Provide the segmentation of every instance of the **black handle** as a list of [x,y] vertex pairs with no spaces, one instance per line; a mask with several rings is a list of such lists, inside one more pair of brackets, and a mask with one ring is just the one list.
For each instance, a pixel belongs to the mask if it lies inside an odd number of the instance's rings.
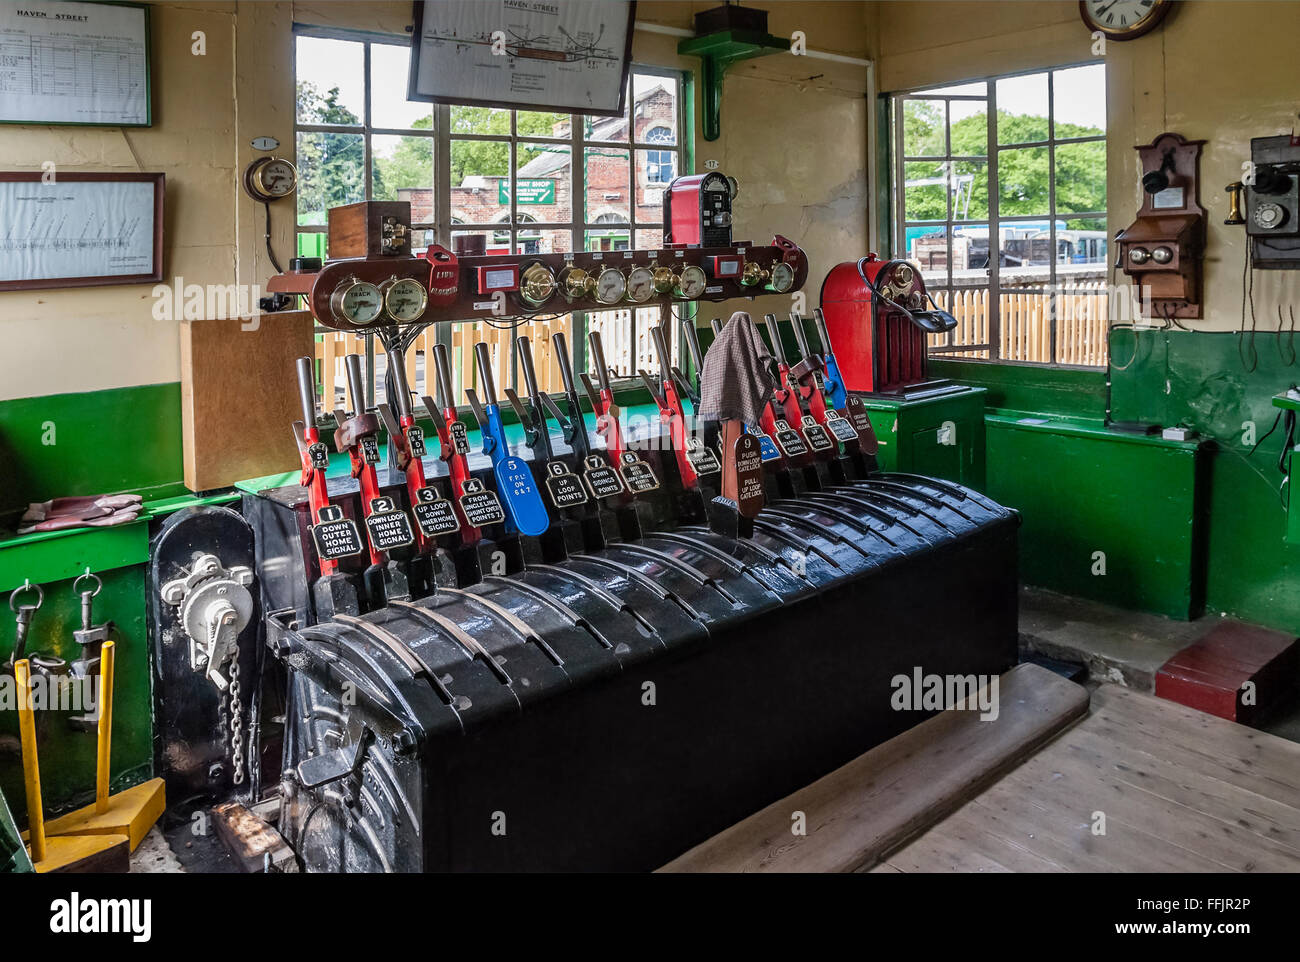
[[313,359],[306,357],[300,357],[296,363],[301,406],[304,426],[310,428],[315,425],[316,413],[316,396],[313,363]]
[[822,308],[818,307],[813,309],[813,315],[821,341],[823,353],[828,354],[833,354],[833,350],[831,344]]
[[772,343],[773,354],[779,363],[786,363],[786,358],[775,313],[769,313],[764,316],[765,321]]
[[455,407],[452,394],[452,380],[447,349],[444,344],[435,344],[433,350],[437,374],[436,395],[439,407],[445,411]]
[[588,333],[588,338],[595,370],[599,385],[602,391],[610,391],[610,385],[600,332],[592,331]]
[[403,352],[397,347],[388,352],[388,374],[393,396],[389,399],[399,416],[406,417],[411,415],[411,406],[409,386],[407,382]]
[[566,337],[563,332],[554,332],[552,336],[552,343],[566,395],[571,398],[576,398],[577,394],[576,384],[568,350]]
[[802,317],[796,312],[791,312],[789,316],[799,349],[803,357],[809,357],[811,353]]
[[495,385],[491,365],[491,360],[488,345],[484,342],[477,342],[475,346],[475,355],[485,402],[489,405],[497,404]]
[[534,365],[534,360],[529,337],[520,335],[517,339],[518,355],[528,397],[535,400],[539,397],[539,392]]
[[353,408],[353,414],[362,415],[367,409],[367,397],[362,373],[361,358],[358,354],[348,354],[345,359],[346,374]]
[[672,361],[665,338],[662,324],[653,326],[650,331],[660,365],[661,374],[666,377],[672,366]]
[[681,322],[684,341],[691,358],[693,368],[698,374],[702,368],[703,360],[703,355],[696,328],[692,319],[684,317]]
[[721,333],[724,325],[720,318],[711,318],[710,324],[715,336],[715,337]]

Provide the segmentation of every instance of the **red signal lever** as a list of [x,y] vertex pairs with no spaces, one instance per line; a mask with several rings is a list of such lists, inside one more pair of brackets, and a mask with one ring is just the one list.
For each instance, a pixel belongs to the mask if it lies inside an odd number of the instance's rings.
[[437,402],[425,395],[422,402],[435,427],[440,443],[439,457],[447,464],[452,490],[452,501],[460,526],[461,543],[469,547],[481,541],[481,529],[471,526],[461,504],[465,484],[471,477],[468,464],[469,443],[464,425],[458,420],[452,389],[451,373],[446,347],[435,343],[433,353],[437,376],[436,390]]
[[[320,523],[322,509],[329,505],[326,477],[326,470],[328,466],[328,449],[320,439],[315,413],[315,382],[312,358],[302,357],[297,360],[297,373],[303,419],[294,423],[293,428],[300,452],[302,467],[302,486],[307,488],[312,524]],[[322,557],[319,561],[321,575],[335,574],[339,562]]]
[[[381,496],[375,466],[379,460],[378,444],[379,418],[372,412],[367,411],[366,394],[359,355],[349,354],[344,358],[353,413],[350,417],[342,409],[335,409],[334,416],[338,427],[335,434],[335,444],[340,453],[347,451],[351,461],[351,474],[359,480],[363,514],[367,519],[373,512],[373,501]],[[377,548],[367,524],[367,542],[371,566],[384,564],[384,553]]]

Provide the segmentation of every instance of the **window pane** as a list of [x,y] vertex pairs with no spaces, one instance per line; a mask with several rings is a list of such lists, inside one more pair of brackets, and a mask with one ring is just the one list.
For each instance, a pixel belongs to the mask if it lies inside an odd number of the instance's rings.
[[451,105],[450,110],[450,134],[483,134],[506,135],[510,134],[510,112],[504,109],[456,105]]
[[1051,361],[1051,334],[1050,313],[1052,301],[1046,289],[1046,282],[1032,282],[1026,278],[1023,283],[1009,288],[1004,287],[999,297],[1001,336],[1001,359],[1044,363]]
[[[572,220],[571,187],[571,149],[568,145],[519,143],[516,150],[516,208],[521,217],[526,215],[536,222],[551,223],[566,223]],[[508,204],[508,196],[503,195],[500,199]]]
[[1106,336],[1109,325],[1109,308],[1104,276],[1101,280],[1080,278],[1061,281],[1058,286],[1057,309],[1057,339],[1056,364],[1101,365],[1106,362],[1107,340]]
[[1106,123],[1106,86],[1104,64],[1094,64],[1054,72],[1053,82],[1055,138],[1063,138],[1104,134]]
[[952,220],[957,221],[965,221],[973,219],[987,219],[990,215],[989,208],[988,171],[987,164],[982,161],[954,161],[952,165]]
[[503,204],[503,181],[508,185],[504,188],[508,192],[509,158],[509,144],[504,141],[475,141],[453,140],[450,146],[451,163],[450,180],[450,206],[453,222],[472,224],[492,223],[508,215],[508,201]]
[[586,204],[586,223],[626,223],[630,221],[631,208],[630,199],[630,172],[629,153],[626,148],[597,148],[589,147],[585,149]]
[[364,115],[364,49],[362,43],[300,36],[296,38],[297,100],[297,120],[301,123],[315,124],[362,125]]
[[412,223],[426,223],[434,220],[433,165],[433,137],[377,135],[372,138],[372,199],[410,201],[412,210]]
[[539,112],[517,111],[516,116],[516,129],[519,136],[559,137],[568,138],[571,133],[571,115],[548,112]]
[[[559,317],[534,320],[520,324],[512,334],[516,337],[528,337],[538,388],[557,397],[563,392],[563,383],[552,338],[555,333],[562,332],[571,348],[575,340],[572,314],[565,314]],[[522,371],[518,369],[518,352],[516,352],[515,383],[523,385]],[[555,302],[547,307],[564,303],[557,295]],[[550,429],[558,434],[558,427],[552,422]]]
[[[967,286],[949,291],[932,292],[932,296],[942,309],[950,311],[958,322],[957,327],[948,333],[947,344],[952,346],[965,345],[987,344],[989,336],[988,290],[986,286],[974,287]],[[974,352],[964,351],[946,354],[946,356],[972,356],[987,357],[987,350]]]
[[904,216],[906,221],[933,220],[945,220],[948,216],[948,193],[950,181],[947,162],[913,162],[904,164]]
[[1000,150],[998,158],[999,210],[1000,216],[1033,215],[1048,215],[1050,207],[1049,151],[1047,147]]
[[402,45],[371,43],[371,104],[372,126],[382,128],[395,128],[432,129],[432,104],[407,101],[407,90],[410,48]]
[[965,84],[928,89],[917,92],[926,95],[965,95],[984,96],[987,91],[987,85],[985,81],[979,81]]
[[988,224],[959,224],[954,227],[952,242],[952,274],[954,287],[968,287],[973,284],[987,284],[990,261]]
[[663,244],[663,231],[662,227],[644,229],[638,228],[635,232],[635,250],[659,250]]
[[636,221],[641,222],[661,222],[664,190],[677,174],[677,153],[670,150],[638,150],[636,154],[637,198]]
[[948,230],[942,226],[931,227],[912,225],[905,230],[906,258],[913,263],[920,272],[928,289],[945,285],[948,279],[947,270],[949,255]]
[[[655,306],[592,312],[587,315],[588,329],[600,332],[606,364],[620,377],[634,377],[638,369],[658,374],[659,362],[650,331],[651,327],[659,323],[661,315],[659,307]],[[676,340],[669,337],[669,344]]]
[[326,213],[329,208],[364,200],[364,142],[361,134],[299,133],[297,137],[297,164],[299,172],[299,185],[297,193],[298,223],[305,225],[326,225]]
[[569,229],[555,229],[533,228],[524,225],[516,232],[516,248],[518,253],[534,253],[538,254],[555,253],[568,253],[572,248],[572,235]]
[[1107,210],[1106,187],[1106,145],[1103,140],[1059,145],[1055,148],[1056,178],[1056,208],[1058,212],[1099,212]]
[[[495,242],[499,236],[499,232],[491,229],[460,229],[454,226],[451,235],[453,251],[457,249],[457,239],[462,238],[478,238],[483,245],[485,252],[492,253]],[[497,253],[505,253],[505,243],[502,243]]]
[[678,84],[676,79],[650,75],[635,75],[633,79],[635,131],[635,139],[641,143],[677,145]]
[[905,156],[946,156],[946,134],[947,116],[945,101],[917,100],[905,100],[903,108],[903,139]]
[[949,113],[951,152],[953,156],[987,156],[988,134],[987,101],[954,101],[949,104]]
[[998,110],[998,144],[1013,144],[1048,140],[1049,135],[1048,114],[1048,81],[1045,73],[1003,79],[997,81],[996,90]]
[[593,141],[626,143],[628,139],[628,123],[625,109],[624,115],[619,117],[601,117],[583,116],[583,133],[586,140]]

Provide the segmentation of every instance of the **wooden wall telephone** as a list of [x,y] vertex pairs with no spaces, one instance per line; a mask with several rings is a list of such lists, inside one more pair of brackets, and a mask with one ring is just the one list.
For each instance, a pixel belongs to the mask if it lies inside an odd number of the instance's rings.
[[1137,147],[1143,167],[1143,201],[1134,223],[1118,234],[1119,266],[1136,281],[1144,306],[1149,299],[1152,318],[1201,318],[1201,267],[1206,235],[1205,209],[1199,204],[1199,159],[1204,140],[1190,141],[1172,132],[1159,135],[1151,144]]

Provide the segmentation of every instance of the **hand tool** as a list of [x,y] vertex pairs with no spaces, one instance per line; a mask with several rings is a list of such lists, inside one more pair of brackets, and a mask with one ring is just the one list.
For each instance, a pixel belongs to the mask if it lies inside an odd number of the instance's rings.
[[338,408],[334,413],[338,428],[335,434],[336,449],[349,453],[353,476],[358,479],[370,562],[362,577],[371,609],[382,607],[392,598],[409,598],[410,588],[407,573],[388,555],[391,549],[409,546],[414,543],[414,534],[408,516],[392,498],[382,495],[375,466],[380,460],[378,441],[379,418],[368,406],[359,354],[350,354],[344,358],[353,412],[350,416]]
[[483,453],[491,458],[497,490],[506,509],[506,531],[511,534],[518,533],[531,536],[541,536],[550,524],[546,507],[526,461],[512,455],[508,446],[497,400],[488,345],[479,341],[475,346],[475,355],[485,403],[481,403],[472,388],[465,391],[480,428],[483,444]]

